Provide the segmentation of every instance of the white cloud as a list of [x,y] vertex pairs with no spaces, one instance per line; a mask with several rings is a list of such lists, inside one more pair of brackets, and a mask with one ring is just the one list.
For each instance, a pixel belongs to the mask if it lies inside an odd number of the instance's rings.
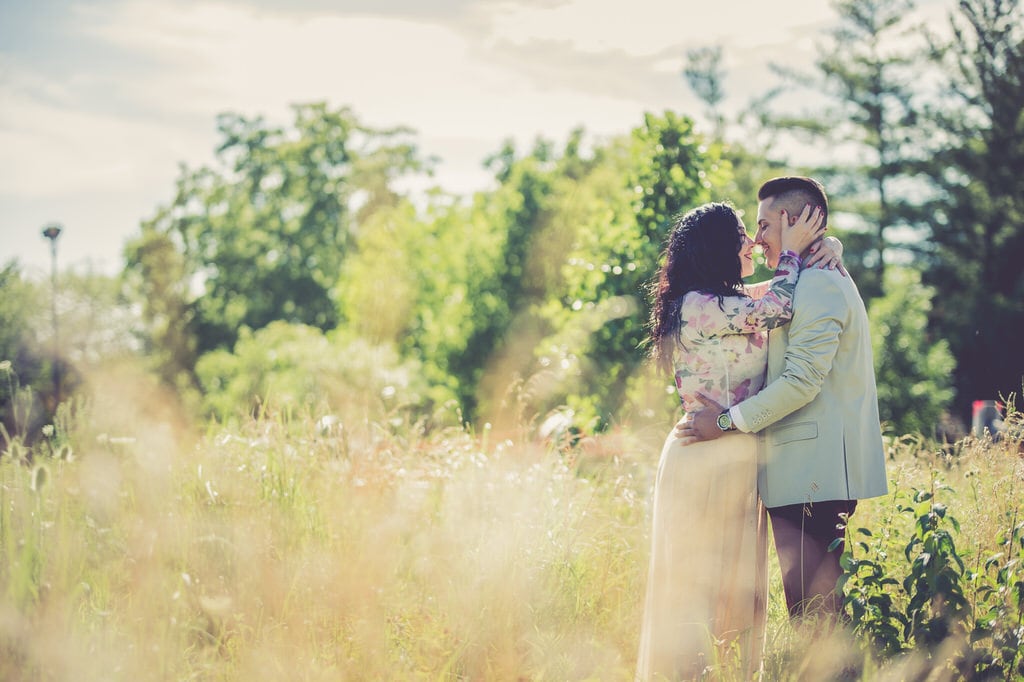
[[[461,189],[471,189],[470,177],[485,178],[479,167],[483,157],[509,135],[523,141],[539,134],[557,138],[582,123],[595,132],[623,132],[636,123],[640,109],[634,93],[613,90],[582,92],[564,81],[545,80],[542,73],[523,71],[496,51],[483,50],[460,28],[395,18],[258,12],[241,5],[180,5],[170,0],[153,0],[145,5],[125,3],[98,10],[85,7],[78,18],[83,30],[105,44],[118,47],[152,70],[144,79],[120,80],[113,74],[100,77],[103,85],[135,110],[205,119],[212,130],[215,114],[228,110],[284,122],[290,117],[287,104],[326,99],[334,105],[349,104],[370,125],[412,125],[425,151],[442,157],[441,176],[448,170]],[[476,159],[466,155],[469,147],[482,152]],[[450,145],[456,139],[465,140],[460,151]],[[210,149],[209,135],[200,140]]]
[[436,25],[397,19],[322,15],[294,18],[278,14],[258,13],[239,6],[180,6],[167,0],[121,6],[116,16],[104,16],[88,29],[97,37],[164,64],[159,78],[128,86],[141,105],[208,115],[228,109],[246,112],[284,112],[287,103],[325,99],[353,105],[366,118],[385,123],[419,123],[450,132],[484,130],[470,121],[451,122],[451,112],[474,107],[475,102],[523,87],[520,78],[469,59],[467,40],[455,31]]
[[595,2],[591,0],[571,0],[558,6],[546,8],[532,7],[509,2],[496,9],[493,26],[497,37],[521,44],[534,40],[570,40],[577,49],[588,52],[601,52],[616,48],[637,56],[650,56],[675,46],[699,46],[721,43],[728,45],[774,45],[793,38],[801,31],[821,24],[835,15],[827,3],[802,3],[799,15],[795,16],[777,3],[742,3],[728,2],[708,3],[679,0],[670,2],[663,0],[634,0],[630,2]]
[[174,167],[177,160],[194,158],[194,145],[204,137],[186,128],[171,126],[163,122],[123,116],[113,112],[95,111],[74,100],[68,90],[51,83],[40,90],[34,83],[46,83],[46,79],[27,68],[20,71],[21,77],[9,79],[0,89],[5,104],[0,113],[0,192],[25,198],[116,188],[120,190],[139,190],[156,176],[165,177],[166,173],[154,172],[154,165]]

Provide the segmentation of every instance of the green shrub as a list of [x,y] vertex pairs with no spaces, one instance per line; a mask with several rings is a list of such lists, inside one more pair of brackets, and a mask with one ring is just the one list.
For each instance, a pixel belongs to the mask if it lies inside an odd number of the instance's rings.
[[[932,480],[903,488],[898,481],[882,516],[874,520],[874,528],[848,528],[840,588],[844,593],[844,607],[857,636],[877,661],[884,662],[905,654],[916,656],[923,666],[951,666],[961,679],[1024,679],[1024,507],[1020,500],[1019,441],[965,440],[951,454],[941,453],[930,463],[915,450],[916,466],[927,465]],[[944,481],[946,477],[961,477],[971,494],[958,493]],[[960,518],[970,519],[970,529],[962,529]],[[906,475],[907,468],[900,466],[896,475]]]
[[204,406],[207,412],[224,419],[245,411],[255,414],[263,407],[302,411],[326,409],[376,420],[396,410],[423,409],[442,404],[451,397],[443,388],[433,388],[427,385],[416,362],[401,359],[391,346],[374,346],[363,340],[346,338],[339,334],[326,335],[315,327],[278,322],[254,332],[243,330],[233,352],[215,351],[203,355],[197,364],[197,375],[204,393]]

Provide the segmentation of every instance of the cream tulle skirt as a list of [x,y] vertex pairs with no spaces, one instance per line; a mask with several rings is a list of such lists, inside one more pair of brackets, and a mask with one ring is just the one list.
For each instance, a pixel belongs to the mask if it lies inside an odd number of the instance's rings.
[[757,459],[756,437],[734,431],[718,439],[684,447],[670,434],[661,454],[654,495],[651,555],[637,669],[637,680],[742,679],[751,679],[759,669],[764,638],[766,577],[766,548],[765,515],[756,493]]

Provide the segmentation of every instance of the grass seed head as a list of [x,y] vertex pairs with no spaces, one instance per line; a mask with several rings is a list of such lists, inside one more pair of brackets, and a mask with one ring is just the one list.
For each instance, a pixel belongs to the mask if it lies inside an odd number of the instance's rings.
[[31,484],[31,490],[37,493],[41,492],[42,488],[47,484],[49,477],[49,471],[45,465],[39,464],[34,469],[32,473]]

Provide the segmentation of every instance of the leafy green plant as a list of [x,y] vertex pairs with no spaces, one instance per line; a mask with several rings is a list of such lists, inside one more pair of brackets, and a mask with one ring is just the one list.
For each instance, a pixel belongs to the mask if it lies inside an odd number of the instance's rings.
[[[937,497],[940,493],[955,500],[955,490],[933,478],[931,489],[912,488],[907,492],[897,490],[892,497],[894,503],[877,533],[867,528],[848,529],[846,547],[841,562],[844,572],[839,585],[844,594],[844,608],[858,637],[881,662],[913,650],[929,659],[940,654],[966,679],[1019,679],[1024,672],[1024,570],[1024,527],[1015,508],[1005,512],[1005,526],[996,539],[998,549],[981,564],[982,547],[959,551],[955,539],[961,532],[960,522]],[[975,570],[968,570],[965,559],[978,558]]]
[[1006,513],[1006,526],[995,539],[999,550],[987,558],[981,571],[970,573],[970,581],[974,588],[974,621],[970,637],[973,646],[986,646],[986,655],[976,657],[974,667],[977,672],[1011,679],[1024,677],[1024,569],[1024,522],[1019,517],[1018,508]]
[[[890,657],[903,651],[906,647],[904,633],[909,621],[897,602],[899,596],[892,594],[900,583],[888,573],[889,541],[896,532],[892,524],[896,511],[893,505],[878,535],[866,528],[858,528],[855,532],[862,537],[855,543],[850,539],[840,560],[844,573],[837,588],[845,592],[844,607],[849,613],[855,626],[856,633],[869,643],[883,657]],[[854,557],[853,547],[860,548],[859,557]]]
[[932,289],[921,286],[921,274],[911,268],[895,266],[888,269],[885,276],[886,294],[871,301],[869,312],[872,334],[872,346],[878,390],[880,416],[894,434],[921,433],[932,438],[953,397],[952,374],[955,365],[947,341],[928,334],[927,323],[932,306]]
[[[903,552],[911,570],[902,583],[904,591],[910,598],[906,612],[908,622],[905,628],[906,640],[919,647],[933,647],[964,628],[969,609],[964,593],[963,584],[965,571],[964,562],[957,552],[952,530],[959,534],[960,526],[956,518],[948,513],[946,505],[935,500],[932,491],[915,490],[910,504],[899,506],[898,511],[914,516],[914,533]],[[943,490],[952,490],[946,486],[937,486]]]

